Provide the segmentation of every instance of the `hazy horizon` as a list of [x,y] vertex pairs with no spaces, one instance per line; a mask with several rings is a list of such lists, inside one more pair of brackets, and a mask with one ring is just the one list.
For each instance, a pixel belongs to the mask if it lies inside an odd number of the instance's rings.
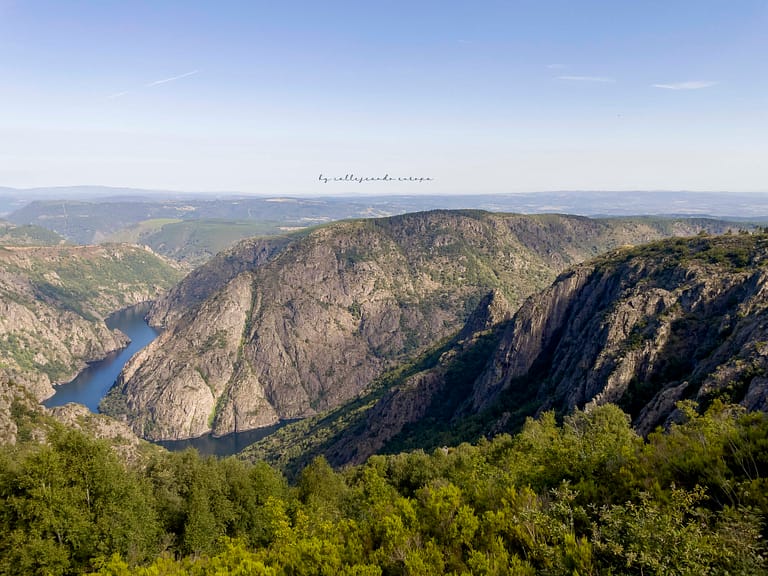
[[91,194],[95,197],[126,194],[146,195],[209,196],[236,196],[268,198],[294,198],[298,199],[327,198],[381,197],[442,196],[455,197],[525,195],[591,195],[672,194],[718,196],[763,196],[768,195],[768,189],[751,191],[735,190],[690,190],[686,189],[674,190],[670,189],[636,190],[581,189],[543,190],[522,190],[509,192],[459,191],[444,192],[435,190],[426,190],[417,193],[399,192],[379,192],[362,189],[358,191],[338,189],[334,192],[305,194],[292,193],[247,192],[236,190],[194,190],[150,188],[95,184],[21,187],[0,185],[0,195],[8,191],[19,192],[38,192],[42,194],[61,194],[60,198],[66,198],[69,192],[75,197]]

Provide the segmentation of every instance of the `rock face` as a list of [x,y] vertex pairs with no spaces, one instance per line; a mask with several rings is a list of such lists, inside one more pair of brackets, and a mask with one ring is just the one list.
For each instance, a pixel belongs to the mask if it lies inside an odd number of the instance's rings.
[[[674,231],[677,225],[668,221],[626,220],[593,220],[579,217],[498,215],[474,211],[435,211],[374,220],[341,222],[320,228],[285,245],[242,244],[186,280],[151,314],[154,322],[166,325],[165,333],[128,364],[111,396],[121,396],[123,409],[111,412],[126,419],[137,433],[151,439],[180,439],[208,433],[223,434],[269,425],[279,419],[303,417],[337,406],[363,392],[376,376],[460,330],[469,313],[490,290],[497,290],[514,310],[527,295],[551,282],[556,273],[605,249],[661,237]],[[690,232],[682,222],[679,229]]]
[[[362,462],[372,454],[420,448],[428,450],[502,432],[516,432],[527,417],[551,408],[563,413],[608,402],[616,403],[629,413],[638,432],[646,434],[675,417],[677,401],[691,398],[703,408],[715,400],[740,403],[750,410],[768,411],[768,235],[727,236],[664,241],[637,248],[620,250],[563,272],[550,287],[530,297],[508,321],[511,311],[494,292],[483,299],[455,340],[432,364],[395,378],[382,393],[373,393],[354,404],[284,428],[275,435],[250,447],[243,456],[270,461],[291,475],[320,454],[335,466]],[[287,449],[301,443],[302,451]]]
[[103,358],[108,354],[122,348],[128,344],[128,339],[121,333],[109,330],[103,322],[88,320],[71,311],[61,311],[43,304],[30,302],[26,305],[11,301],[0,301],[0,332],[3,338],[2,344],[4,360],[0,366],[0,378],[21,383],[39,400],[44,400],[54,394],[53,384],[68,381],[89,362]]
[[768,237],[738,235],[663,242],[634,250],[620,251],[562,274],[550,288],[526,301],[510,323],[484,374],[475,383],[471,406],[476,412],[489,408],[510,392],[530,394],[539,410],[554,408],[562,411],[609,402],[616,403],[630,413],[639,432],[646,433],[665,421],[679,399],[692,398],[705,405],[716,398],[743,403],[750,409],[766,408],[766,372],[768,368]]
[[218,254],[208,262],[194,270],[155,302],[147,318],[151,326],[164,327],[176,321],[185,310],[199,305],[215,292],[221,289],[238,274],[258,267],[269,261],[281,251],[291,240],[286,237],[252,238],[239,243],[232,248]]
[[103,319],[112,311],[155,298],[181,274],[178,270],[161,258],[139,247],[119,245],[108,245],[96,247],[57,246],[53,247],[0,247],[0,382],[12,381],[23,386],[39,401],[53,394],[52,384],[68,381],[91,361],[98,360],[128,344],[123,333],[109,330]]
[[513,310],[502,294],[495,290],[484,297],[470,316],[456,338],[455,343],[446,350],[433,368],[420,371],[410,376],[402,383],[392,387],[366,411],[363,421],[353,428],[345,430],[323,450],[323,454],[333,465],[359,464],[385,447],[392,439],[397,438],[406,427],[420,422],[426,417],[450,419],[464,402],[464,392],[460,389],[462,380],[471,385],[472,376],[478,369],[477,362],[471,357],[480,355],[480,367],[485,361],[484,351],[489,343],[482,340],[495,341],[499,326],[512,315]]

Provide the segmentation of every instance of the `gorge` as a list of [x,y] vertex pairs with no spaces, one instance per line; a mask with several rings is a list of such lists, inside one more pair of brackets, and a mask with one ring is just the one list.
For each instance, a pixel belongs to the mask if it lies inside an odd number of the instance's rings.
[[463,210],[424,212],[386,218],[333,223],[283,241],[278,247],[256,239],[245,241],[196,270],[159,301],[149,316],[166,330],[128,363],[108,397],[108,413],[128,423],[138,435],[151,440],[182,440],[211,432],[221,436],[318,414],[341,405],[363,393],[378,376],[410,360],[458,332],[473,309],[492,290],[497,290],[515,311],[529,295],[546,287],[562,270],[611,249],[670,236],[726,232],[733,224],[708,219],[598,219],[554,214],[531,216]]
[[113,352],[103,359],[91,363],[70,382],[55,386],[55,394],[44,401],[43,405],[49,408],[73,402],[85,405],[91,412],[98,412],[98,406],[104,396],[113,385],[124,365],[134,354],[154,340],[159,332],[145,322],[144,317],[151,304],[147,302],[115,312],[104,321],[110,330],[118,330],[128,337],[129,343],[119,351]]

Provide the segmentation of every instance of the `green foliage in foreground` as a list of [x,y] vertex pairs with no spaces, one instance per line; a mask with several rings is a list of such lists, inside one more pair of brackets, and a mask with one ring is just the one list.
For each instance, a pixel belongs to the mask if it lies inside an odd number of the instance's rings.
[[0,460],[0,572],[6,574],[63,574],[89,572],[102,575],[245,574],[281,575],[576,574],[766,574],[765,518],[768,511],[768,417],[715,402],[705,416],[697,415],[687,404],[680,407],[685,421],[644,441],[631,430],[626,415],[612,405],[568,417],[560,426],[551,413],[527,422],[520,434],[452,448],[373,457],[364,465],[335,472],[320,458],[305,468],[294,487],[265,463],[250,465],[234,459],[201,459],[194,451],[157,455],[137,468],[127,471],[103,443],[64,429],[47,445],[6,449]]

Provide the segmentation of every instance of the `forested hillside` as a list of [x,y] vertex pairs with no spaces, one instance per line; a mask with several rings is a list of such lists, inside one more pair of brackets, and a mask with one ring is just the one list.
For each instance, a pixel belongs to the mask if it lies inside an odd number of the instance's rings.
[[[631,429],[628,417],[612,404],[572,414],[559,425],[551,411],[527,423],[517,436],[502,435],[475,445],[374,457],[365,464],[335,472],[320,458],[303,470],[294,487],[266,464],[198,457],[197,452],[157,453],[130,467],[118,460],[107,444],[71,430],[59,429],[45,445],[26,441],[0,451],[0,571],[5,574],[234,574],[291,575],[596,574],[760,574],[766,571],[765,521],[768,510],[768,417],[763,413],[747,413],[741,407],[715,402],[703,417],[688,402],[680,405],[681,422],[644,440]],[[22,430],[30,425],[21,409],[15,410]]]
[[155,252],[193,267],[201,265],[217,254],[229,248],[245,238],[260,236],[273,236],[280,235],[297,227],[284,225],[278,222],[266,222],[259,220],[240,220],[206,219],[184,220],[169,218],[158,218],[140,222],[133,226],[115,233],[107,238],[112,242],[126,242],[149,246]]
[[46,246],[64,243],[65,239],[54,232],[42,227],[31,225],[22,225],[18,226],[0,219],[0,246]]

